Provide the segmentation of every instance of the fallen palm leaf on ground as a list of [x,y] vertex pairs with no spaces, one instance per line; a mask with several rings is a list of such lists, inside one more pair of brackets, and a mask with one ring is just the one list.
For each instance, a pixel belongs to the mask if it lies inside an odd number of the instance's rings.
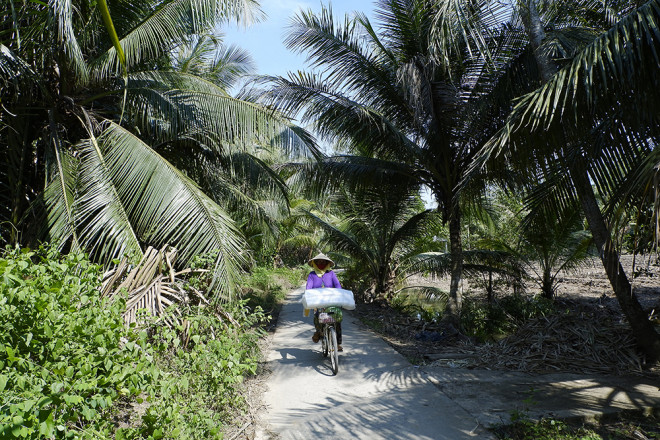
[[469,364],[474,367],[500,370],[521,371],[538,373],[559,372],[575,372],[609,374],[643,374],[642,360],[636,350],[634,340],[627,325],[616,322],[607,317],[597,317],[582,313],[571,313],[550,316],[530,321],[523,325],[512,335],[498,342],[474,347],[472,351],[477,356],[471,356]]

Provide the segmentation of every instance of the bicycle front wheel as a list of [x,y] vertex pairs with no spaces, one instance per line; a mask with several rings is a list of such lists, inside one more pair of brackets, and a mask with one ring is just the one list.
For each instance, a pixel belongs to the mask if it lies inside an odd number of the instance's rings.
[[329,351],[333,375],[337,375],[339,363],[338,358],[338,347],[337,340],[336,331],[334,327],[329,327]]
[[330,343],[328,335],[329,335],[327,326],[325,325],[324,324],[321,335],[322,343],[322,351],[323,357],[327,357],[329,351],[329,347]]

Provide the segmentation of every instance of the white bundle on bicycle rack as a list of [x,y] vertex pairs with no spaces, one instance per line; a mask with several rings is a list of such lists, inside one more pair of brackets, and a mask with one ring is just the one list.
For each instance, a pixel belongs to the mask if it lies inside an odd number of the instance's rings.
[[306,309],[323,308],[333,306],[341,307],[347,310],[355,310],[355,302],[353,292],[349,290],[334,288],[317,288],[305,290],[302,300],[303,308]]

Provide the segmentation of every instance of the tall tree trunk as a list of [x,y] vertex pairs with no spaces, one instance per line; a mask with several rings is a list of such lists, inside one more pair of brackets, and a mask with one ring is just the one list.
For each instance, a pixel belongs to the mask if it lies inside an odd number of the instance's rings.
[[[629,322],[640,349],[642,349],[651,361],[660,360],[660,336],[655,330],[633,292],[629,281],[620,263],[619,256],[615,248],[611,237],[611,233],[603,218],[590,182],[586,167],[582,164],[573,163],[570,170],[570,174],[591,231],[595,243],[597,247],[606,272],[621,308]],[[537,62],[543,82],[547,82],[557,70],[554,62],[538,50],[545,36],[535,0],[520,0],[521,16]]]
[[557,70],[552,60],[540,53],[539,48],[545,38],[545,34],[538,10],[536,4],[536,0],[519,0],[519,6],[522,20],[532,48],[534,52],[534,56],[542,79],[544,83],[548,81]]
[[584,170],[573,165],[570,173],[587,220],[595,243],[618,302],[630,325],[639,347],[651,362],[660,360],[660,337],[633,292],[632,287],[620,262],[619,256],[616,250],[609,231],[596,200],[595,194]]
[[462,295],[461,286],[463,263],[463,257],[461,237],[461,216],[460,209],[456,203],[451,209],[451,213],[449,221],[450,255],[451,276],[450,287],[450,293],[447,305],[448,319],[458,326],[460,313],[462,306]]

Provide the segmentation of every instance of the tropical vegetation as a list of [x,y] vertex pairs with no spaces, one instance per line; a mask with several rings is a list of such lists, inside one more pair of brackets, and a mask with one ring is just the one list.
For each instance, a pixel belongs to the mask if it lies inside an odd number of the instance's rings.
[[401,180],[370,189],[353,192],[348,190],[338,191],[329,198],[329,204],[335,207],[334,216],[323,218],[313,213],[308,214],[320,226],[324,233],[323,243],[332,249],[332,255],[338,255],[346,263],[348,287],[358,292],[362,301],[389,300],[401,286],[402,278],[406,273],[400,268],[411,263],[411,259],[420,252],[418,237],[439,228],[438,216],[434,211],[425,209],[414,184],[408,185]]
[[[531,0],[519,3],[518,18],[527,37],[535,65],[535,74],[528,83],[529,92],[516,102],[503,126],[484,148],[484,154],[476,163],[482,163],[494,155],[506,159],[506,163],[518,172],[531,174],[530,182],[539,182],[530,199],[546,216],[566,217],[576,204],[581,207],[614,292],[641,347],[651,359],[660,359],[660,337],[635,296],[613,241],[615,234],[608,225],[615,223],[612,217],[616,212],[642,206],[654,179],[658,157],[654,147],[657,142],[656,76],[657,64],[659,5],[655,0],[638,7],[630,2],[594,5],[589,2],[574,2],[564,10],[562,2],[539,3]],[[582,39],[568,46],[563,43],[576,41],[560,36],[569,32],[582,34]],[[603,210],[599,205],[592,181],[606,204]],[[549,35],[544,31],[547,24],[558,30]],[[581,16],[580,24],[588,24],[589,28],[574,25]]]
[[[231,92],[253,69],[248,53],[223,43],[219,28],[228,21],[253,22],[262,16],[255,0],[49,0],[7,0],[0,5],[0,242],[6,248],[0,256],[0,437],[221,438],[233,411],[241,407],[240,382],[257,369],[259,331],[289,288],[304,281],[301,266],[316,251],[326,251],[338,262],[342,282],[366,302],[377,299],[405,310],[416,297],[435,307],[412,310],[421,320],[446,321],[479,342],[502,336],[527,319],[551,313],[560,275],[598,255],[639,346],[649,360],[660,360],[660,336],[639,302],[619,256],[624,250],[658,252],[660,200],[658,196],[660,69],[660,2],[571,0],[377,0],[373,23],[363,12],[337,20],[330,5],[295,15],[285,41],[289,49],[308,55],[310,71],[259,79],[263,90]],[[412,275],[449,278],[448,292],[410,282]],[[151,274],[129,291],[105,289],[144,272]],[[160,298],[143,308],[135,294]],[[435,207],[426,207],[419,194],[427,188]],[[138,310],[139,320],[126,320],[126,312]],[[157,263],[146,257],[161,248]],[[477,294],[463,297],[464,284]]]
[[271,87],[266,95],[268,100],[286,113],[298,114],[302,123],[312,123],[319,134],[335,141],[352,154],[325,158],[320,163],[301,168],[307,182],[320,182],[319,190],[326,189],[328,180],[350,182],[358,189],[369,185],[377,187],[392,179],[415,179],[418,189],[424,185],[430,188],[444,222],[448,223],[451,262],[450,315],[457,316],[461,306],[460,284],[463,264],[461,230],[462,204],[475,199],[477,189],[458,191],[459,184],[478,150],[495,132],[489,126],[481,91],[483,81],[490,80],[482,58],[472,55],[479,47],[494,44],[485,30],[497,22],[499,6],[476,2],[382,1],[377,3],[376,16],[381,21],[383,32],[379,34],[366,16],[361,14],[337,24],[330,8],[323,8],[320,13],[302,12],[295,18],[286,41],[290,49],[308,54],[314,73],[299,73],[288,78],[271,78]]
[[8,438],[221,438],[225,426],[231,423],[231,413],[240,407],[239,387],[245,375],[254,374],[257,366],[257,340],[260,334],[255,326],[263,317],[258,308],[249,313],[245,307],[227,306],[222,316],[210,308],[191,307],[183,311],[188,323],[187,338],[182,338],[182,328],[171,328],[158,321],[141,328],[126,328],[122,315],[126,304],[124,297],[113,301],[101,297],[99,287],[103,273],[102,267],[92,263],[81,253],[73,253],[63,256],[53,247],[41,247],[35,250],[7,249],[0,257],[0,271],[3,281],[0,285],[0,402],[0,437]]
[[[490,180],[508,186],[526,185],[529,190],[528,207],[549,219],[559,218],[581,206],[615,292],[641,346],[653,358],[659,357],[660,338],[635,298],[612,243],[613,232],[607,226],[606,217],[639,203],[648,192],[657,159],[654,150],[657,122],[653,94],[640,91],[654,86],[657,67],[657,2],[652,1],[638,8],[628,2],[603,5],[597,2],[523,1],[508,5],[466,1],[383,1],[377,3],[376,17],[381,20],[380,34],[363,14],[337,24],[329,8],[318,14],[302,13],[297,16],[287,39],[290,48],[307,53],[315,72],[274,79],[267,97],[286,112],[300,111],[302,121],[314,123],[319,133],[335,140],[354,155],[331,156],[315,166],[300,167],[306,176],[331,178],[336,176],[355,185],[378,185],[391,176],[413,176],[432,191],[449,229],[452,282],[448,312],[456,316],[461,308],[459,285],[463,268],[461,225],[467,202],[476,203]],[[600,207],[590,182],[594,182],[608,206]]]
[[[28,244],[46,236],[63,250],[84,250],[93,260],[107,264],[126,253],[138,261],[147,245],[178,247],[185,265],[195,256],[218,250],[215,268],[217,290],[225,297],[231,297],[240,267],[249,262],[244,239],[228,210],[241,209],[262,220],[269,213],[260,196],[268,189],[272,200],[285,201],[280,180],[261,159],[262,152],[276,147],[291,152],[313,149],[311,138],[283,117],[255,104],[230,97],[225,88],[242,73],[244,56],[230,50],[209,62],[203,55],[209,52],[209,34],[217,24],[229,20],[249,21],[259,11],[255,2],[202,0],[147,1],[134,6],[123,1],[96,2],[63,0],[46,3],[13,1],[4,2],[0,14],[4,26],[0,38],[0,75],[2,110],[0,114],[0,146],[3,159],[0,183],[4,199],[0,221],[3,242]],[[256,189],[246,192],[246,184]]]

